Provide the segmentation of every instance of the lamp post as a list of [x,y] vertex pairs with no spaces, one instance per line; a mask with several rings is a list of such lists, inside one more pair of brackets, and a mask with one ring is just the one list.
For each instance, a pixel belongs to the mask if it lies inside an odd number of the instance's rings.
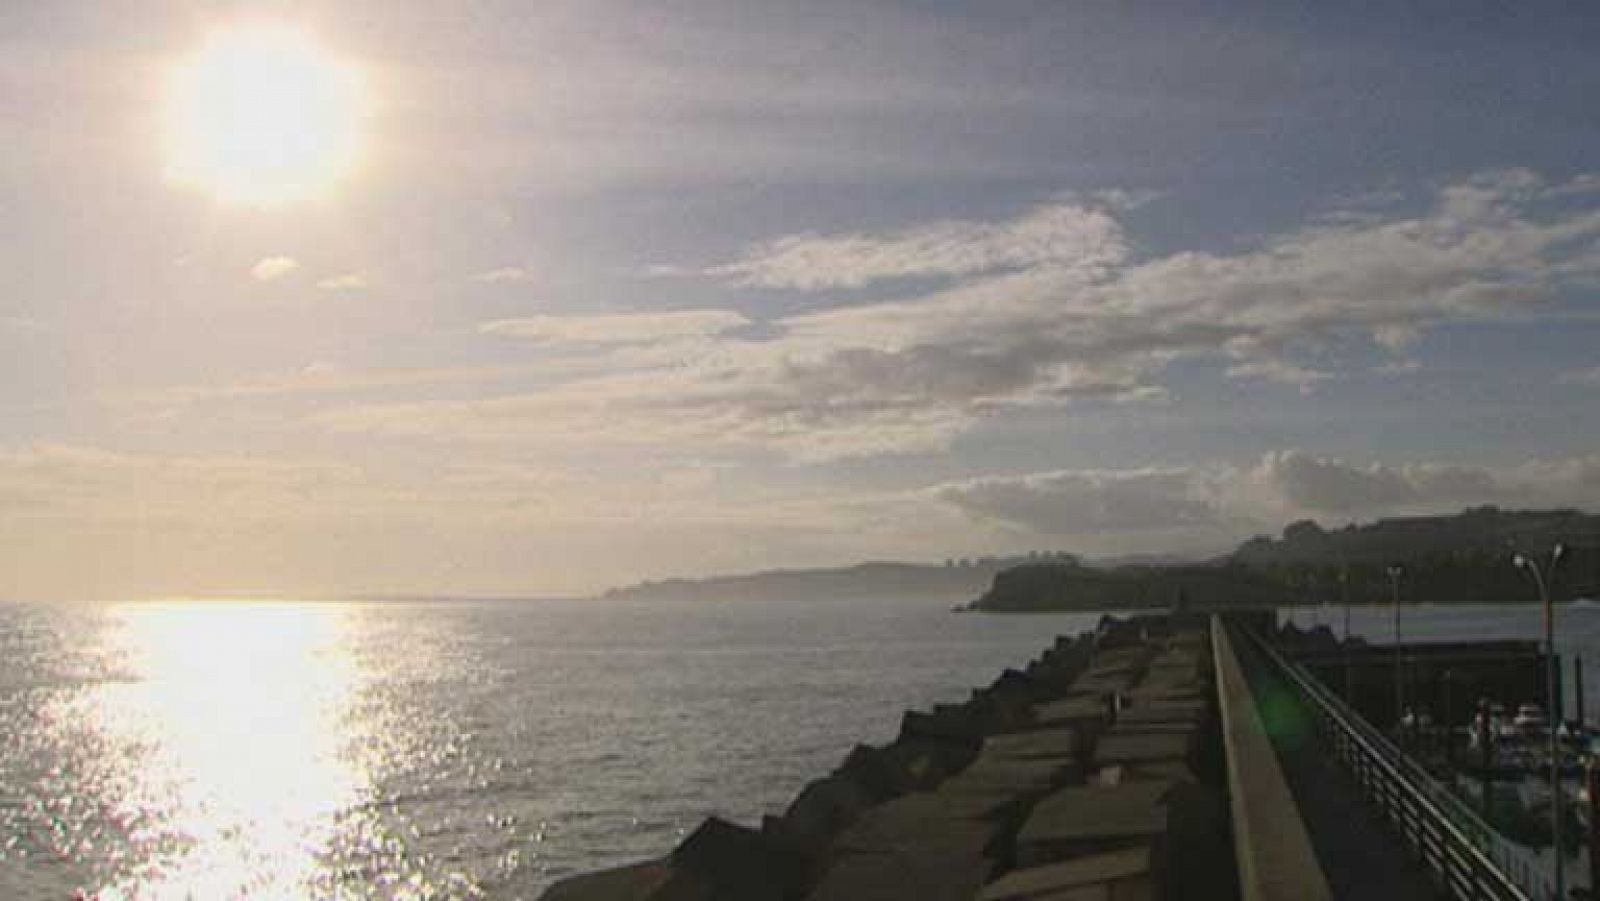
[[1513,565],[1530,575],[1536,587],[1543,607],[1546,653],[1547,702],[1550,708],[1547,724],[1549,734],[1551,813],[1551,822],[1553,849],[1555,898],[1565,898],[1564,859],[1562,841],[1562,797],[1560,787],[1560,764],[1558,730],[1560,712],[1557,708],[1557,680],[1559,676],[1556,664],[1554,641],[1554,609],[1548,589],[1547,576],[1553,576],[1555,567],[1564,554],[1564,547],[1557,543],[1552,551],[1549,563],[1542,569],[1534,558],[1517,552],[1512,559]]
[[1436,752],[1439,742],[1440,726],[1442,730],[1445,757],[1447,766],[1454,766],[1453,743],[1454,736],[1453,729],[1451,684],[1456,675],[1454,670],[1446,668],[1441,678],[1443,702],[1434,721],[1430,744]]
[[1397,725],[1402,726],[1402,738],[1404,737],[1403,726],[1403,657],[1401,628],[1400,581],[1405,571],[1402,566],[1395,564],[1389,566],[1386,571],[1391,583],[1393,610],[1393,624],[1395,651],[1395,672],[1394,677],[1395,713]]
[[1345,688],[1344,699],[1347,704],[1352,704],[1352,681],[1350,651],[1350,606],[1348,586],[1349,576],[1348,565],[1342,565],[1340,570],[1339,577],[1341,596],[1343,607],[1343,634],[1341,646],[1343,651],[1344,677]]

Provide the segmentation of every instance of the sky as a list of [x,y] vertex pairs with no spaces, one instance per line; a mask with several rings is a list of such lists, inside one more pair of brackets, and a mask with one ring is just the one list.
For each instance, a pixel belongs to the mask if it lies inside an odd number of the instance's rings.
[[[1086,554],[1213,553],[1304,516],[1329,524],[1478,505],[1600,507],[1600,12],[1586,5],[1193,3],[334,2],[62,2],[0,3],[0,598],[72,599],[244,594],[313,598],[359,594],[564,595],[652,578],[756,569],[1062,549]],[[336,177],[290,200],[242,200],[194,173],[198,137],[173,138],[174,80],[219,33],[293,32],[361,90],[333,127],[354,142]],[[256,127],[288,97],[269,85],[220,115]]]

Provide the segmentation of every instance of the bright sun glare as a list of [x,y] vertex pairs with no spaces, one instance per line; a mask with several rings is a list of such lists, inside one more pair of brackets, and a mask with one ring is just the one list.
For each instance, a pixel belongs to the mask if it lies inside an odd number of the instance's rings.
[[303,29],[277,24],[234,25],[212,33],[195,53],[174,67],[167,83],[165,118],[166,172],[172,180],[205,189],[221,200],[260,206],[273,206],[320,195],[355,166],[364,101],[362,80],[355,68],[334,58]]

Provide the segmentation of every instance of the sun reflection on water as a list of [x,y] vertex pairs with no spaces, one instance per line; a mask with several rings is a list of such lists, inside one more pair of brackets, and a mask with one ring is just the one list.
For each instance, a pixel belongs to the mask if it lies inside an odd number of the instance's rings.
[[99,893],[105,899],[302,898],[326,893],[313,887],[326,878],[323,858],[337,834],[339,814],[356,804],[366,783],[357,761],[342,752],[340,723],[356,677],[345,640],[347,612],[335,604],[175,602],[119,606],[111,639],[122,657],[129,679],[104,683],[84,698],[84,717],[137,761],[112,818],[127,825],[129,843],[151,852],[135,871],[121,876]]

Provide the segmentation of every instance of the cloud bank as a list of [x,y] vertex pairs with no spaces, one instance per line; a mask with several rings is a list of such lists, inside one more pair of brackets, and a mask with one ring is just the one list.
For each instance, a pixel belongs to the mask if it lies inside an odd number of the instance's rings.
[[1232,253],[1185,251],[1141,258],[1133,251],[1117,217],[1126,205],[1099,200],[1051,202],[997,222],[944,221],[875,234],[793,235],[762,244],[710,273],[731,283],[814,291],[919,275],[943,282],[913,296],[812,310],[753,324],[747,313],[718,309],[608,316],[542,316],[486,323],[482,331],[615,353],[615,346],[694,338],[700,342],[693,356],[613,355],[598,375],[559,381],[537,392],[482,399],[352,407],[324,412],[318,422],[334,430],[467,440],[535,442],[583,437],[623,442],[690,442],[702,448],[756,449],[800,460],[936,451],[984,419],[1007,409],[1063,407],[1078,402],[1127,403],[1165,400],[1177,387],[1163,376],[1180,360],[1215,364],[1225,378],[1287,384],[1306,391],[1355,369],[1371,373],[1371,354],[1393,354],[1439,324],[1527,315],[1568,287],[1600,278],[1600,212],[1558,202],[1578,182],[1551,184],[1525,169],[1481,174],[1441,187],[1418,214],[1324,218]]
[[1483,504],[1561,507],[1600,506],[1600,456],[1581,456],[1498,467],[1425,460],[1394,463],[1356,463],[1294,449],[1271,451],[1250,465],[1218,464],[1120,470],[1063,470],[962,480],[930,487],[924,495],[958,510],[981,523],[1038,536],[1059,536],[1146,545],[1157,532],[1162,539],[1187,535],[1191,542],[1222,548],[1253,530],[1275,531],[1290,520],[1311,516],[1335,523],[1380,516],[1448,512]]

